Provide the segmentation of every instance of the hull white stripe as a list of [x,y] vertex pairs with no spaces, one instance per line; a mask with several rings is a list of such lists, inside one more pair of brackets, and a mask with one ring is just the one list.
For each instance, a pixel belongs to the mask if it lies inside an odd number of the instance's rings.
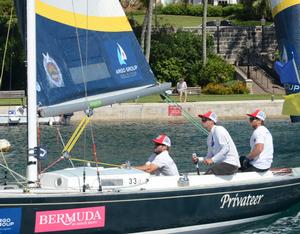
[[[145,198],[131,199],[115,200],[97,201],[93,201],[71,202],[65,202],[43,203],[24,203],[14,204],[16,203],[10,204],[8,203],[4,204],[0,204],[0,207],[7,206],[43,206],[56,205],[87,204],[93,204],[114,203],[133,202],[140,201],[161,200],[174,199],[185,198],[196,197],[211,196],[215,195],[224,194],[224,191],[220,192],[210,193],[199,194],[189,195],[171,196],[152,198]],[[226,191],[226,193],[230,194],[235,193],[248,192],[261,191],[279,188],[292,187],[290,186],[300,185],[300,182],[296,183],[290,184],[285,185],[273,186],[263,188],[253,189],[238,190],[230,191]],[[77,194],[80,196],[86,195],[82,194]],[[35,197],[29,196],[28,197],[33,198]],[[100,197],[103,194],[99,194]],[[56,197],[52,196],[50,197],[54,198]],[[68,196],[64,196],[65,199]],[[90,194],[86,194],[87,196]],[[95,195],[93,194],[93,196],[97,196]],[[126,195],[126,193],[123,194]],[[26,199],[26,197],[23,198]]]

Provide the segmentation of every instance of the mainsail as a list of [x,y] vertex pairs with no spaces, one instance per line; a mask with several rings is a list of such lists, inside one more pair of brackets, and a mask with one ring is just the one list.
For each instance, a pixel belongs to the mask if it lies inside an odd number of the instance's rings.
[[[275,68],[280,77],[281,82],[285,85],[286,92],[289,96],[289,94],[295,94],[300,92],[300,81],[299,77],[300,71],[300,39],[299,41],[300,33],[300,0],[272,0],[271,3],[275,26],[276,34],[280,52],[280,63],[279,61],[275,63]],[[291,113],[291,107],[283,110],[283,114],[290,114],[292,122],[300,122],[300,113],[293,115],[297,112],[293,111]],[[297,102],[300,109],[300,103],[297,101],[293,101],[293,105],[289,104],[284,106],[284,108],[293,106]],[[293,95],[289,98],[285,100],[289,102],[295,97],[297,97],[300,95]]]
[[[170,88],[170,84],[158,84],[140,48],[137,40],[118,0],[78,0],[74,1],[64,0],[36,0],[36,10],[37,78],[37,102],[41,116],[52,116],[60,114],[93,108],[164,91]],[[17,6],[25,1],[19,0]]]

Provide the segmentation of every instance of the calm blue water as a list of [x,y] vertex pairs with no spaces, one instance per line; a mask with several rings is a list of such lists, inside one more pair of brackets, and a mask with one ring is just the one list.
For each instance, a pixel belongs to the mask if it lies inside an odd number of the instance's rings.
[[[206,136],[191,124],[186,122],[128,122],[106,123],[95,122],[92,127],[97,147],[97,153],[98,157],[102,162],[120,164],[128,160],[135,165],[144,163],[153,149],[153,145],[151,139],[160,133],[166,133],[171,139],[172,143],[171,154],[176,162],[181,172],[193,171],[194,167],[190,160],[192,152],[197,152],[198,156],[204,156],[206,152]],[[291,167],[300,166],[300,143],[299,139],[300,133],[300,124],[292,124],[288,121],[278,121],[267,122],[267,126],[273,135],[275,148],[274,167]],[[271,233],[275,234],[284,233],[300,233],[300,203],[294,205],[291,209],[273,218],[249,225],[244,225],[227,233],[237,234],[238,233]],[[5,154],[8,165],[22,174],[25,174],[27,142],[27,130],[25,126],[17,126],[13,127],[0,127],[0,138],[5,138],[10,141],[13,146],[13,150]],[[243,121],[230,121],[222,122],[222,125],[228,129],[237,146],[240,155],[246,155],[249,150],[249,139],[252,131],[246,119]],[[56,127],[42,126],[41,133],[41,139],[42,145],[48,149],[48,160],[42,164],[47,165],[55,159],[59,157],[60,153],[63,148],[56,131]],[[72,156],[76,158],[85,158],[91,161],[91,128],[88,126],[87,130],[79,140],[78,145],[72,150]],[[64,126],[59,128],[65,143],[76,126]],[[64,161],[59,163],[55,169],[69,166],[68,162]],[[0,169],[0,179],[2,176]],[[206,170],[203,166],[202,170]]]

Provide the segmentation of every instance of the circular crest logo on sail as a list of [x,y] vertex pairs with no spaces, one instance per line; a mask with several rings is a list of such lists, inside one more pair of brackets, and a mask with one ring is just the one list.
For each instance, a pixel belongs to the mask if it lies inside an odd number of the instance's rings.
[[126,62],[127,58],[126,54],[121,46],[117,43],[118,48],[117,49],[117,53],[120,66],[121,65],[126,65]]
[[54,59],[50,57],[48,53],[46,54],[47,55],[43,54],[43,64],[45,71],[47,75],[47,79],[50,87],[52,88],[57,87],[63,87],[64,85],[63,79],[62,78],[62,74],[57,64]]

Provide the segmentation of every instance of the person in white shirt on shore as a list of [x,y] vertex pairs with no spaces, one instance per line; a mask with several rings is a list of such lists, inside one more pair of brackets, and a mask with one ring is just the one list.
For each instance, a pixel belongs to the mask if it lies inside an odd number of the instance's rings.
[[152,140],[154,143],[154,153],[150,156],[148,160],[144,165],[138,166],[134,166],[134,168],[159,176],[161,175],[166,176],[172,176],[179,175],[179,173],[176,165],[174,161],[169,154],[169,149],[171,146],[171,141],[170,139],[167,135],[163,134]]
[[[185,80],[181,78],[180,80],[179,78],[179,81],[176,86],[176,88],[179,94],[180,98],[179,97],[180,101],[181,102],[186,102],[187,100],[187,85],[185,81],[183,81]],[[184,94],[184,99],[183,97]]]
[[[207,113],[198,115],[202,120],[202,126],[210,132],[207,139],[207,143],[208,151],[206,156],[202,162],[206,165],[211,165],[211,167],[207,170],[205,174],[226,175],[231,175],[237,172],[240,166],[239,156],[235,145],[230,135],[226,129],[222,126],[216,126],[217,120],[217,116],[214,112],[208,111]],[[192,160],[195,164],[201,161],[197,156],[193,155]]]
[[264,122],[266,118],[266,113],[258,109],[252,113],[246,115],[249,116],[249,121],[251,126],[254,130],[252,135],[250,139],[250,144],[251,150],[247,157],[241,157],[240,161],[242,165],[241,170],[244,172],[248,172],[252,171],[263,172],[269,170],[273,161],[273,155],[274,151],[273,144],[273,139],[271,134],[269,130],[264,126]]

